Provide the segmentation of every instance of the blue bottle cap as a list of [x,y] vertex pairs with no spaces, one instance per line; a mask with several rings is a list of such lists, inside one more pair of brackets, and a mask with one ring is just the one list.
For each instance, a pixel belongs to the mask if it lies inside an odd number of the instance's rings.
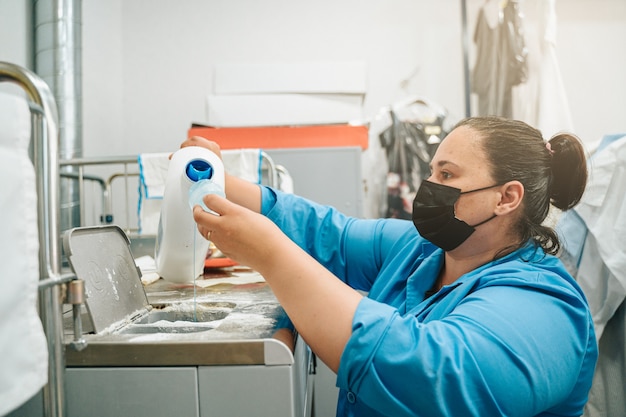
[[196,182],[200,180],[212,178],[213,174],[213,168],[210,163],[204,160],[198,159],[197,160],[193,160],[188,163],[185,171],[188,178],[192,181]]

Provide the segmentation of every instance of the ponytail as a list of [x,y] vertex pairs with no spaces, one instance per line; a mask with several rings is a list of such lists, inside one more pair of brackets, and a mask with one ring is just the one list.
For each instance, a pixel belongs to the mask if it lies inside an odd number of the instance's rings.
[[563,133],[553,136],[548,142],[549,147],[552,155],[551,164],[552,180],[550,184],[549,191],[551,202],[554,206],[564,211],[573,208],[580,200],[585,189],[588,174],[585,153],[584,149],[580,141],[576,136],[570,134]]

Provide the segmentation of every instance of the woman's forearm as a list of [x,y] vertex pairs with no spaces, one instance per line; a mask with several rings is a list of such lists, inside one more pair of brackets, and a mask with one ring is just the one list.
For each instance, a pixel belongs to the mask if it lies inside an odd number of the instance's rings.
[[330,272],[290,241],[281,238],[282,243],[276,243],[272,254],[259,267],[274,292],[300,334],[315,353],[331,370],[337,372],[343,350],[352,332],[352,319],[362,296],[335,277]]
[[225,175],[225,187],[226,197],[233,202],[255,212],[260,213],[261,209],[261,188],[256,184],[228,174]]

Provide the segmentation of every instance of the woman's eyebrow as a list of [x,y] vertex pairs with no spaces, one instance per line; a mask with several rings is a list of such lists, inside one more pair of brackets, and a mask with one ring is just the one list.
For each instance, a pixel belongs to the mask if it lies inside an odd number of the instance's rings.
[[[442,161],[438,161],[436,165],[437,165],[438,168],[441,168],[447,165],[451,165],[455,167],[458,167],[458,165],[453,162],[445,160],[440,160]],[[433,166],[434,165],[430,164],[429,163],[429,167],[431,170],[432,172]]]

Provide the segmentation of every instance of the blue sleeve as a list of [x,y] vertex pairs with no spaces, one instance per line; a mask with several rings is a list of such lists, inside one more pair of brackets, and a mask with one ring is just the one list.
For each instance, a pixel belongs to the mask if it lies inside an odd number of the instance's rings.
[[267,187],[262,187],[262,213],[275,222],[287,236],[339,278],[354,288],[365,291],[369,290],[388,254],[393,253],[393,244],[406,235],[407,221],[383,219],[373,220],[348,217],[332,207],[318,204],[296,195],[283,193]]
[[[520,287],[506,286],[484,287],[470,295],[451,312],[443,318],[420,322],[412,315],[401,316],[395,308],[364,298],[360,303],[353,321],[353,333],[342,355],[337,382],[339,387],[352,393],[357,401],[386,415],[401,416],[427,415],[432,416],[534,416],[546,411],[565,416],[580,415],[589,388],[578,381],[592,380],[594,356],[582,352],[594,352],[593,326],[580,300],[565,300]],[[564,404],[557,409],[549,410],[556,404]]]

